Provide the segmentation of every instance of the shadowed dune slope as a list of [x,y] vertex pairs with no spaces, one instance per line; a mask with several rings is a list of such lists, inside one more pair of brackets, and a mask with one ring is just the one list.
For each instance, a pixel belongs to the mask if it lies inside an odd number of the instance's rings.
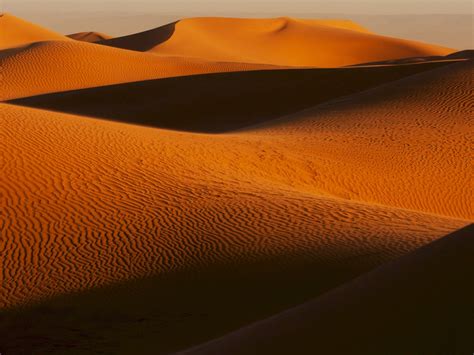
[[72,39],[87,42],[98,42],[96,41],[111,39],[112,37],[108,35],[102,33],[96,32],[79,32],[81,33],[76,33],[66,36]]
[[[53,92],[150,79],[203,73],[265,69],[270,66],[252,64],[232,63],[217,63],[204,60],[172,57],[162,57],[149,54],[117,49],[84,42],[70,40],[66,42],[62,41],[38,42],[21,48],[0,51],[0,65],[2,69],[3,81],[0,90],[0,100],[4,100]],[[41,76],[37,71],[41,67]]]
[[381,65],[395,65],[408,64],[429,62],[442,61],[455,61],[459,59],[463,59],[466,60],[470,59],[474,59],[474,50],[463,50],[456,52],[443,56],[432,56],[412,57],[399,59],[395,59],[383,61],[373,62],[356,64],[355,66]]
[[21,19],[9,14],[0,14],[0,50],[13,47],[16,47],[39,41],[46,41],[55,40],[66,41],[70,40],[69,38]]
[[[39,353],[62,353],[73,346],[83,350],[103,348],[114,354],[155,344],[156,353],[164,353],[205,341],[306,300],[366,270],[410,251],[465,225],[466,221],[328,197],[300,190],[291,185],[292,176],[308,177],[305,165],[290,151],[281,151],[271,136],[257,140],[249,135],[205,135],[161,130],[1,104],[0,150],[4,164],[1,188],[2,199],[1,234],[5,241],[1,244],[3,281],[0,296],[0,306],[9,308],[65,295],[63,301],[53,301],[31,313],[34,320],[18,325],[21,315],[13,316],[13,325],[4,317],[1,324],[9,340],[2,345],[14,353],[29,346]],[[66,298],[67,294],[154,275],[167,278],[167,284],[157,279],[151,285],[136,287],[132,282],[110,295]],[[146,299],[150,292],[158,297],[143,310],[135,290]],[[227,293],[215,287],[229,279],[235,293]],[[284,280],[293,284],[291,293],[284,290]],[[183,278],[175,277],[178,272],[187,276]]]
[[130,83],[57,93],[32,97],[11,101],[16,104],[132,123],[179,130],[203,132],[223,132],[230,131],[312,107],[320,103],[360,91],[417,73],[450,64],[441,62],[399,66],[365,67],[326,69],[297,69],[256,71],[199,75]]
[[[425,64],[408,66],[296,71],[272,71],[198,76],[129,84],[18,100],[17,104],[105,117],[111,119],[173,128],[206,131],[229,130],[265,120],[264,126],[245,129],[244,136],[250,143],[261,145],[263,164],[254,165],[258,170],[269,172],[270,178],[302,191],[468,219],[473,218],[469,168],[470,133],[472,129],[471,110],[469,105],[473,62],[462,62],[443,66],[432,64],[436,69],[395,81],[358,95],[344,97],[331,103],[275,121],[267,121],[285,112],[295,111],[373,84],[382,79],[395,78],[405,71],[421,69]],[[287,168],[272,167],[272,160]],[[339,82],[347,83],[341,89]]]
[[455,50],[433,45],[376,35],[349,21],[337,20],[307,20],[287,18],[261,19],[215,18],[189,18],[152,30],[137,34],[99,42],[102,44],[120,48],[144,51],[151,51],[157,54],[202,58],[215,61],[262,63],[284,66],[302,66],[335,67],[367,62],[419,56],[446,55]]
[[[474,290],[472,283],[474,276],[474,225],[471,225],[395,261],[382,266],[310,302],[237,331],[213,342],[179,354],[226,354],[233,355],[309,353],[342,354],[461,354],[470,352],[474,344],[472,337],[474,330]],[[344,341],[340,340],[344,333]]]
[[308,189],[319,189],[346,199],[359,200],[469,219],[474,219],[470,149],[472,145],[473,122],[472,117],[472,78],[474,70],[474,61],[466,61],[419,74],[355,95],[343,98],[324,105],[246,130],[249,135],[255,135],[255,140],[270,136],[275,146],[305,158],[313,167],[314,180],[308,185]]

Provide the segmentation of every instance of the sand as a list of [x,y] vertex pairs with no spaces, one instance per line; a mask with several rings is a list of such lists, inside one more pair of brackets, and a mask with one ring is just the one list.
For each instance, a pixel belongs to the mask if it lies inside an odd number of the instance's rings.
[[[161,329],[159,321],[164,306],[171,313],[194,308],[184,326],[179,319],[171,320],[172,328],[185,327],[178,339],[163,334],[158,352],[200,342],[299,302],[382,262],[393,259],[465,225],[467,221],[309,193],[282,182],[282,176],[294,174],[294,166],[283,156],[281,164],[274,160],[264,162],[273,155],[268,144],[252,143],[248,136],[234,137],[173,132],[42,111],[2,104],[2,150],[5,160],[3,188],[4,204],[4,278],[0,306],[10,308],[43,300],[53,311],[40,317],[62,330],[56,334],[47,333],[50,340],[39,347],[47,353],[69,331],[60,327],[64,307],[80,312],[84,321],[72,323],[88,334],[104,334],[101,330],[86,331],[99,306],[82,306],[76,299],[54,300],[59,296],[155,275],[171,280],[169,292],[180,293],[186,287],[199,288],[201,277],[207,285],[227,277],[243,290],[220,300],[237,306],[222,319],[222,305],[212,297],[193,308],[190,300],[158,303],[158,309],[148,314],[156,322],[153,329]],[[254,312],[242,311],[240,294],[254,294],[255,283],[266,284],[268,289],[253,301],[246,302]],[[297,280],[294,295],[289,295],[278,288],[282,280]],[[121,340],[120,330],[112,336],[114,346],[132,346],[136,342]],[[140,287],[131,286],[118,303],[129,302]],[[200,318],[199,309],[209,316],[199,332],[193,330]],[[315,279],[319,280],[307,294],[305,283]],[[159,293],[161,282],[152,283],[153,294]],[[84,302],[94,304],[103,297],[86,298]],[[80,348],[86,345],[74,335],[73,342]],[[45,331],[33,326],[34,335]],[[278,290],[282,295],[268,294],[270,290]],[[137,330],[131,322],[122,325]],[[136,305],[132,307],[129,314],[136,314]],[[263,305],[272,297],[271,307]],[[184,287],[179,281],[183,276],[186,281]],[[14,330],[11,337],[21,334]]]
[[[0,155],[3,169],[0,186],[2,277],[0,292],[0,353],[51,354],[103,352],[113,354],[166,354],[188,350],[192,353],[253,353],[249,346],[258,340],[261,353],[304,353],[307,349],[328,353],[335,337],[349,339],[355,353],[380,354],[396,340],[401,353],[410,348],[439,354],[457,347],[464,350],[467,330],[447,327],[454,324],[468,330],[464,309],[472,307],[469,284],[472,243],[463,227],[473,222],[470,164],[472,60],[468,51],[448,56],[453,50],[378,36],[349,21],[190,19],[148,32],[99,44],[58,36],[6,15],[18,32],[25,31],[1,51]],[[309,60],[331,68],[289,68],[284,66],[306,66],[307,52],[322,54]],[[316,43],[318,52],[307,46],[308,38]],[[371,63],[343,69],[340,65]],[[423,56],[422,60],[398,59]]]
[[[474,322],[467,310],[472,309],[473,287],[465,282],[473,279],[474,224],[430,244],[412,253],[380,267],[312,301],[242,329],[213,342],[179,354],[272,354],[305,353],[310,349],[332,354],[352,353],[357,354],[452,353],[469,352],[472,347],[472,333],[474,329]],[[340,334],[345,334],[344,341],[340,341]]]
[[446,55],[456,51],[444,47],[377,35],[369,32],[360,26],[349,21],[333,20],[303,20],[283,17],[271,19],[192,18],[186,19],[146,32],[99,42],[105,45],[121,48],[143,51],[150,51],[156,54],[202,58],[215,61],[224,61],[271,64],[281,66],[302,66],[335,67],[367,62],[418,56]]
[[97,41],[110,39],[113,37],[99,32],[78,32],[80,33],[76,33],[68,35],[68,37],[73,39],[76,40],[87,42],[97,42]]
[[[121,83],[176,76],[217,72],[239,71],[271,68],[267,65],[236,63],[220,63],[197,59],[192,59],[180,57],[158,56],[145,53],[126,51],[90,43],[68,40],[70,41],[50,41],[34,43],[21,48],[9,49],[0,52],[0,65],[4,77],[0,91],[0,100],[5,100],[48,93]],[[41,75],[38,75],[38,68],[41,68]],[[57,65],[58,61],[63,65]]]
[[[397,67],[380,67],[303,71],[271,71],[170,79],[130,84],[44,96],[14,101],[18,104],[165,128],[213,132],[216,127],[229,133],[240,128],[249,145],[260,146],[260,150],[242,159],[271,180],[276,180],[305,192],[426,212],[458,218],[474,219],[472,201],[474,197],[470,188],[469,157],[472,124],[469,120],[471,109],[469,105],[473,61],[455,63],[428,64]],[[411,74],[411,76],[357,95],[343,96],[385,82]],[[302,112],[294,112],[332,99],[330,103]],[[286,112],[294,114],[275,121],[271,119]],[[331,86],[330,81],[347,83],[342,89],[339,85]],[[263,120],[268,123],[242,129]],[[258,88],[252,87],[251,82],[259,82]],[[255,161],[255,153],[263,158]],[[424,72],[413,76],[418,70]],[[228,134],[229,139],[237,136]]]

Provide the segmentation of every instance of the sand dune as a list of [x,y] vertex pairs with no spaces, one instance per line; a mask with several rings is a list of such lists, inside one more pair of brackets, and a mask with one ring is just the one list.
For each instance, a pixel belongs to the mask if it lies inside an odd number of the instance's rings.
[[[149,54],[122,50],[89,43],[69,40],[68,42],[60,41],[39,42],[13,50],[0,51],[0,65],[4,79],[0,90],[0,100],[4,100],[53,92],[142,80],[176,76],[206,73],[263,69],[270,68],[269,66],[252,64],[236,63],[219,63],[203,60],[172,57],[160,57]],[[38,75],[38,68],[41,68],[41,75]],[[63,65],[56,65],[59,61]]]
[[96,41],[111,39],[112,37],[108,35],[102,33],[96,32],[79,32],[81,33],[76,33],[66,36],[75,40],[83,41],[88,42],[98,42]]
[[[371,272],[308,303],[237,331],[220,339],[179,354],[225,354],[234,355],[308,353],[343,354],[395,354],[422,353],[430,354],[467,353],[472,350],[474,325],[471,312],[474,306],[474,292],[471,282],[474,278],[474,237],[474,224]],[[340,340],[344,333],[344,341]]]
[[[294,173],[295,166],[288,163],[265,163],[276,147],[244,136],[192,134],[153,129],[1,104],[1,150],[5,158],[5,173],[1,187],[3,196],[4,276],[0,303],[2,307],[11,307],[81,290],[152,275],[167,275],[176,292],[199,282],[195,275],[208,275],[207,285],[228,276],[242,290],[219,301],[240,303],[242,292],[251,292],[255,284],[264,285],[270,274],[279,275],[267,283],[267,292],[282,285],[281,280],[294,280],[296,289],[307,290],[309,277],[321,279],[307,295],[304,291],[277,296],[263,292],[245,312],[237,308],[222,316],[222,304],[212,298],[196,307],[205,307],[209,315],[203,326],[202,317],[195,313],[183,325],[180,319],[170,321],[172,329],[181,328],[179,339],[163,332],[157,352],[177,349],[181,346],[203,341],[306,299],[374,266],[410,251],[467,223],[463,221],[410,211],[342,200],[299,191],[277,177]],[[92,319],[98,308],[84,306],[73,297],[67,307],[81,319]],[[61,324],[64,303],[54,301],[46,307],[61,307],[45,317]],[[141,343],[143,338],[124,337],[118,332],[112,334],[116,345]],[[194,280],[184,285],[172,276],[182,271]],[[54,340],[34,345],[46,352],[56,349]],[[167,309],[176,312],[191,300],[187,296],[185,303],[165,303]],[[246,286],[237,278],[253,274],[258,278]],[[74,326],[94,334],[100,330],[73,322]],[[8,329],[11,337],[22,336],[18,326]],[[27,331],[44,332],[51,327],[37,326]],[[119,304],[135,299],[126,292]],[[152,331],[146,335],[156,342],[159,336]],[[274,178],[263,170],[273,165]],[[137,330],[137,323],[119,325]],[[197,320],[203,328],[195,332]],[[99,301],[101,312],[108,312]],[[160,283],[156,283],[156,292],[160,292]],[[82,339],[67,333],[80,343]],[[66,331],[59,328],[58,337]],[[269,310],[268,297],[273,299]],[[87,298],[86,304],[96,304]],[[155,326],[161,329],[160,320]]]
[[8,48],[20,46],[35,42],[53,40],[66,41],[70,40],[69,38],[21,19],[9,14],[0,14],[0,50]]
[[[257,169],[266,146],[242,137],[198,135],[137,127],[17,107],[3,104],[2,152],[6,155],[5,180],[3,184],[8,225],[6,247],[11,257],[4,261],[4,268],[12,273],[2,299],[3,306],[34,298],[154,271],[179,268],[191,263],[206,263],[207,258],[238,259],[244,245],[245,254],[276,253],[284,247],[286,253],[311,244],[319,248],[329,233],[350,250],[355,233],[345,231],[345,223],[360,218],[359,227],[366,223],[364,236],[370,235],[372,223],[376,224],[377,236],[385,229],[388,240],[371,241],[372,246],[394,242],[387,254],[414,247],[430,236],[441,234],[463,222],[411,212],[310,195],[300,192]],[[135,262],[121,270],[121,257],[129,260],[132,252]],[[419,237],[415,237],[417,218],[421,226]],[[281,164],[282,174],[294,167]],[[154,254],[142,253],[143,248],[153,248]],[[406,223],[407,240],[401,244],[404,233]],[[48,241],[38,237],[47,231]],[[393,233],[401,234],[399,238],[391,239]],[[71,253],[77,254],[70,266]],[[114,260],[118,263],[114,268],[109,264]],[[257,238],[265,238],[260,246]],[[289,241],[283,236],[292,234]],[[220,240],[224,245],[213,245]]]
[[[443,67],[394,82],[360,95],[344,97],[329,104],[276,121],[271,121],[265,126],[248,129],[246,134],[249,144],[260,145],[269,156],[253,164],[263,176],[268,172],[271,180],[277,179],[302,191],[462,218],[474,218],[471,202],[473,197],[469,187],[468,161],[470,133],[472,129],[469,104],[473,61],[455,64],[430,64],[427,68]],[[426,63],[410,66],[298,71],[272,71],[189,77],[130,84],[25,99],[14,102],[19,104],[156,126],[187,130],[208,131],[230,130],[277,117],[283,113],[292,112],[392,79],[422,70]],[[339,82],[347,83],[342,89]],[[259,81],[259,87],[252,86]],[[250,155],[250,165],[254,158]]]
[[[336,66],[377,60],[419,55],[438,55],[451,53],[451,50],[429,47],[410,51],[402,55],[397,49],[393,53],[388,50],[392,46],[349,21],[301,20],[280,19],[275,20],[195,19],[185,20],[136,35],[112,39],[98,42],[109,46],[95,45],[86,41],[96,41],[101,34],[89,32],[76,34],[71,36],[82,41],[73,41],[69,38],[27,23],[10,15],[4,15],[1,20],[6,24],[8,41],[3,41],[0,53],[0,65],[4,79],[0,94],[0,101],[55,92],[169,77],[221,72],[285,68],[284,65],[320,65],[319,60],[327,62],[323,66]],[[349,46],[345,47],[336,41],[330,42],[337,48],[313,47],[305,42],[320,44],[310,36],[322,37],[320,30],[329,41],[334,30],[341,42],[357,43],[351,36],[369,36],[366,45],[378,51],[376,43],[384,48],[382,57]],[[289,55],[299,59],[302,55],[298,50],[308,51],[308,55],[317,56],[316,62],[297,64],[280,57]],[[222,56],[199,42],[196,38],[204,38],[208,41],[214,40],[214,36],[222,36],[214,41],[226,54]],[[267,41],[268,31],[274,31],[278,24],[281,28],[280,32],[288,34],[273,34]],[[188,53],[166,49],[174,43]],[[255,37],[265,41],[272,49],[251,39]],[[249,57],[245,55],[247,49],[238,47],[243,40],[248,47]],[[300,49],[287,48],[285,43],[292,43]],[[194,46],[184,40],[188,35]],[[253,52],[256,47],[261,53],[254,56]],[[262,63],[280,63],[277,67]],[[223,41],[233,48],[227,50]],[[137,53],[151,49],[151,53]],[[220,27],[230,28],[227,32]],[[192,52],[203,50],[201,54]],[[265,56],[275,56],[275,60]],[[40,67],[42,75],[37,75]],[[245,37],[240,38],[239,32]],[[156,47],[158,42],[163,44]],[[239,57],[237,53],[244,53]]]
[[333,20],[304,20],[288,18],[264,19],[205,18],[193,18],[182,20],[156,29],[137,34],[98,42],[105,45],[121,48],[151,52],[163,55],[203,58],[214,61],[222,61],[256,63],[262,63],[283,66],[301,66],[334,67],[350,65],[359,63],[420,56],[443,55],[451,54],[454,50],[434,45],[376,35],[349,21]]
[[309,108],[321,103],[421,72],[451,64],[451,62],[440,62],[413,65],[354,68],[322,69],[298,69],[221,73],[137,82],[29,97],[11,101],[16,104],[101,118],[123,121],[135,124],[145,124],[156,127],[199,132],[227,132]]

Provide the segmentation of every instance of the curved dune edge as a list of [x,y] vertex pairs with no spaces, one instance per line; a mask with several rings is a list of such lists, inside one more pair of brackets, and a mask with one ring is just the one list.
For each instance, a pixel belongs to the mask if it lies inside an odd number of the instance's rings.
[[[20,48],[0,51],[0,65],[4,79],[0,91],[0,100],[6,100],[54,92],[70,90],[128,82],[187,75],[220,72],[273,69],[276,67],[254,64],[214,62],[203,60],[179,57],[160,56],[117,49],[84,42],[70,40],[66,41],[39,42]],[[41,75],[38,75],[38,68],[41,68]],[[58,66],[59,61],[62,65]]]
[[[278,354],[321,352],[332,354],[350,353],[355,354],[405,353],[410,352],[443,353],[456,349],[459,353],[468,352],[472,344],[471,334],[474,329],[474,323],[468,311],[474,307],[472,288],[469,284],[473,277],[474,225],[470,225],[395,261],[382,266],[310,302],[239,330],[224,337],[199,347],[177,354],[227,354],[231,355]],[[340,342],[341,333],[346,337]]]
[[256,63],[285,66],[339,67],[361,63],[421,56],[446,55],[456,51],[444,47],[372,34],[349,21],[327,20],[304,20],[288,18],[262,19],[214,18],[189,18],[145,32],[98,42],[101,44],[118,48],[152,52],[157,54],[198,58],[214,61]]
[[59,41],[70,41],[70,39],[65,36],[31,23],[7,13],[1,14],[0,12],[0,26],[1,30],[0,35],[0,50],[26,45],[34,42],[58,40]]

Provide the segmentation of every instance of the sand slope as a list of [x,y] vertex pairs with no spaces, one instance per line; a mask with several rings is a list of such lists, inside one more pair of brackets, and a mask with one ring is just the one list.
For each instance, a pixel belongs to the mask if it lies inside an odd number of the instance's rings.
[[262,63],[284,66],[302,66],[335,67],[367,62],[419,56],[444,55],[454,52],[454,50],[434,45],[376,35],[365,30],[358,25],[348,21],[332,20],[304,20],[288,18],[262,19],[212,18],[189,18],[152,30],[137,34],[98,42],[105,45],[121,48],[144,51],[151,51],[158,54],[202,58],[215,61]]
[[[6,160],[4,188],[6,219],[4,229],[9,257],[3,262],[9,281],[2,295],[3,306],[29,300],[34,298],[139,275],[210,262],[215,258],[226,260],[248,256],[309,248],[313,244],[318,249],[332,238],[331,246],[339,238],[347,251],[340,250],[342,256],[354,247],[354,253],[361,248],[354,232],[349,232],[354,219],[360,219],[361,236],[369,238],[372,228],[388,237],[369,242],[367,248],[379,248],[387,243],[396,243],[384,253],[392,254],[415,246],[426,238],[442,234],[461,223],[437,217],[380,207],[302,194],[267,175],[252,166],[259,163],[262,146],[258,141],[252,144],[244,137],[211,136],[171,132],[104,122],[6,105],[2,105],[2,151]],[[121,259],[131,257],[135,260],[133,264],[121,265]],[[143,249],[152,248],[154,253],[142,253]],[[278,168],[290,171],[291,166],[282,165]],[[418,223],[420,234],[415,238]],[[40,238],[46,232],[49,239]],[[400,236],[392,239],[394,233]]]
[[[96,120],[1,104],[1,151],[5,162],[2,186],[2,235],[5,241],[2,245],[4,279],[0,301],[1,307],[10,307],[72,292],[153,275],[167,276],[174,301],[157,304],[145,312],[154,319],[150,329],[162,329],[163,304],[169,312],[180,312],[187,308],[194,309],[185,321],[173,318],[160,336],[152,330],[144,336],[151,342],[159,341],[158,353],[201,342],[315,295],[367,269],[410,251],[464,225],[465,221],[380,206],[341,200],[300,191],[280,178],[294,173],[295,166],[283,156],[281,162],[266,163],[274,155],[269,142],[252,141],[248,136],[207,135],[174,132]],[[103,319],[114,319],[115,306],[108,310],[102,297],[82,300],[73,299],[48,305],[54,309],[39,317],[46,319],[27,331],[37,335],[45,331],[52,340],[32,345],[37,351],[61,353],[65,345],[57,347],[56,336],[47,330],[56,328],[60,345],[66,331],[79,346],[102,346],[95,337],[113,337],[112,348],[143,344],[143,328],[136,322],[117,323],[117,332],[103,334],[108,327],[87,326],[99,311],[108,315]],[[200,289],[201,280],[206,285],[220,285],[223,277],[240,290],[217,301],[220,291],[204,287],[199,301],[175,295],[190,295],[186,287]],[[133,302],[136,286],[129,286],[117,303],[131,312],[126,318],[140,319],[145,311]],[[15,315],[13,327],[6,324],[13,349],[21,349],[26,346]],[[244,310],[239,305],[244,294],[253,295],[256,285],[267,285],[258,298],[249,297]],[[65,328],[64,321],[92,336],[84,339]],[[282,280],[295,281],[295,292],[281,292]],[[184,283],[173,277],[178,272],[190,275]],[[77,316],[65,321],[63,306]],[[153,295],[160,294],[160,280],[153,284]],[[321,280],[308,291],[309,277]],[[231,311],[221,311],[230,303],[237,305]],[[200,312],[207,313],[205,324]],[[196,333],[196,322],[202,325]]]
[[312,166],[314,178],[307,186],[308,190],[319,189],[343,198],[371,202],[451,216],[473,219],[474,215],[469,153],[472,143],[472,123],[471,90],[474,61],[466,61],[412,76],[358,95],[348,97],[250,130],[257,140],[269,136],[282,150],[290,150]]
[[[46,93],[134,81],[166,77],[214,72],[238,71],[270,68],[264,65],[233,63],[217,63],[204,60],[170,57],[160,57],[148,54],[122,50],[89,43],[69,40],[71,41],[60,41],[38,42],[19,49],[0,51],[0,65],[2,69],[3,81],[0,91],[0,100],[36,95]],[[38,75],[38,68],[41,68],[41,75]]]
[[108,35],[102,33],[96,32],[79,32],[81,33],[76,33],[66,36],[75,40],[83,41],[88,42],[96,42],[102,40],[111,39],[112,37]]
[[67,41],[71,39],[64,36],[21,19],[9,14],[0,14],[0,50],[13,47],[24,45],[35,42],[53,40]]
[[474,237],[474,225],[471,225],[367,274],[308,303],[237,331],[223,338],[179,354],[226,354],[233,355],[308,353],[343,354],[406,354],[410,353],[429,354],[467,353],[472,350],[474,325],[472,314],[474,307],[474,290],[471,283],[474,278]]

